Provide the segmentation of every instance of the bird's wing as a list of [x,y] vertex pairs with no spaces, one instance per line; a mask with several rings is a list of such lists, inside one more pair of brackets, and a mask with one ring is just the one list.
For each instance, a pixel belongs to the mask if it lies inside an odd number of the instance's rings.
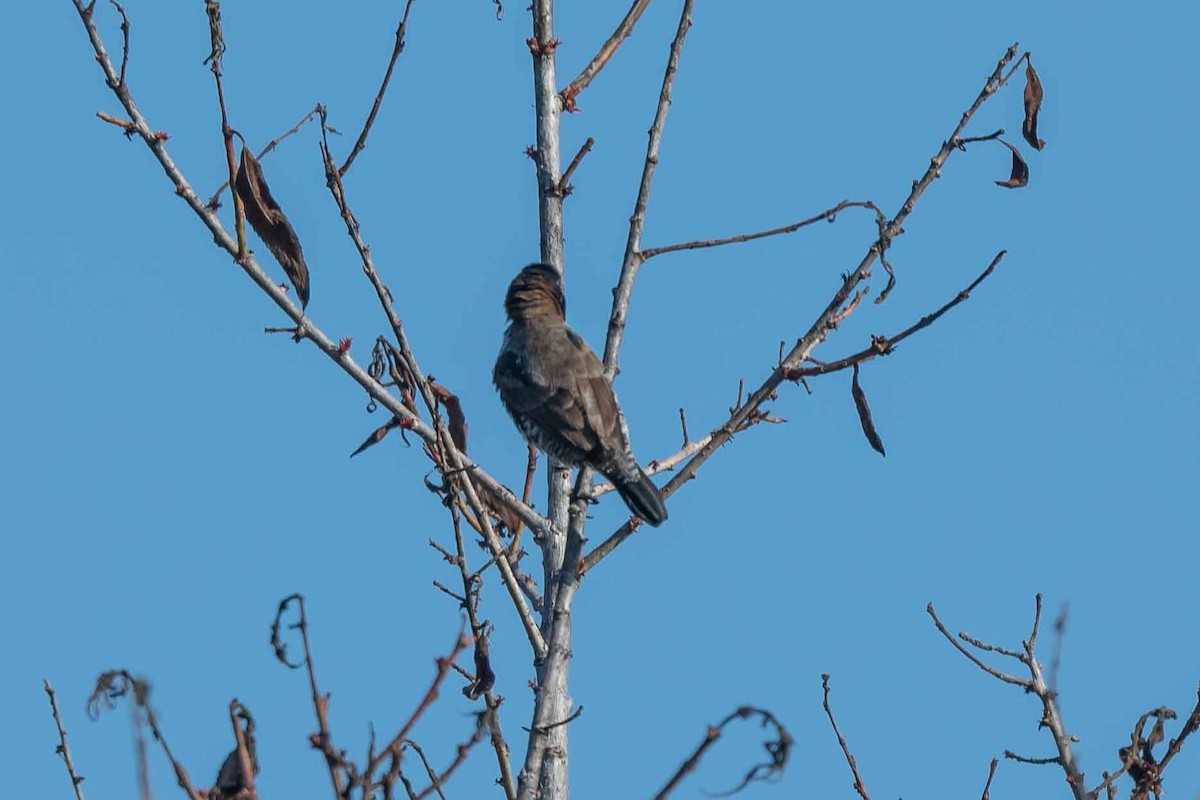
[[578,352],[577,359],[579,366],[575,374],[574,395],[578,400],[588,427],[592,430],[596,442],[601,443],[607,448],[625,449],[625,443],[614,438],[614,434],[620,431],[620,411],[610,382],[604,374],[603,365],[584,340],[568,328],[568,339]]
[[528,372],[520,358],[506,352],[497,362],[493,377],[502,398],[513,414],[524,416],[545,434],[561,438],[573,448],[586,452],[592,451],[599,442],[583,408],[569,385],[537,383]]

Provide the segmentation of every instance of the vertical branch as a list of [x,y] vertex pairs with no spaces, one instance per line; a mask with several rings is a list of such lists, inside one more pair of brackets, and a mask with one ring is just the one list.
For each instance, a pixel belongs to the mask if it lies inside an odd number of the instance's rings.
[[[233,185],[236,177],[237,165],[233,141],[233,132],[229,123],[223,88],[221,62],[226,48],[221,24],[220,3],[216,0],[205,0],[206,12],[209,22],[210,31],[211,51],[207,61],[214,76],[221,115],[222,132],[229,176],[229,185]],[[232,192],[234,207],[237,244],[237,258],[239,262],[249,255],[245,232],[244,208],[240,197],[237,192]]]
[[[312,738],[314,745],[321,749],[325,757],[335,797],[342,798],[347,791],[339,765],[340,760],[333,745],[328,718],[329,697],[321,693],[317,682],[308,631],[308,624],[304,595],[297,593],[281,599],[271,630],[271,643],[277,659],[286,666],[293,669],[303,665],[306,669],[312,704],[319,730]],[[303,664],[293,664],[287,659],[286,648],[280,636],[283,614],[294,601],[298,608],[298,621],[290,627],[299,631],[304,654]]]
[[649,196],[658,159],[658,154],[679,58],[687,33],[691,26],[691,15],[695,0],[685,0],[676,34],[671,46],[654,119],[650,129],[647,153],[632,216],[620,276],[615,290],[612,310],[609,323],[603,361],[606,373],[610,378],[615,376],[617,362],[622,342],[634,280],[644,259],[640,251],[642,233]]
[[[542,539],[545,597],[542,618],[542,636],[547,645],[545,659],[537,659],[538,689],[526,759],[518,781],[518,799],[527,800],[539,795],[544,800],[559,800],[567,796],[567,726],[559,726],[539,735],[538,720],[566,718],[569,710],[567,659],[552,657],[553,650],[564,646],[561,641],[551,644],[551,623],[560,575],[569,568],[564,561],[566,555],[570,480],[570,470],[552,462],[548,466],[548,517],[552,528]],[[563,272],[565,268],[563,237],[563,197],[560,188],[561,177],[560,126],[562,107],[556,84],[556,49],[559,42],[554,36],[553,0],[531,0],[533,35],[528,41],[533,61],[536,142],[535,159],[537,181],[540,260]],[[542,757],[547,747],[553,747],[560,756],[545,764]]]

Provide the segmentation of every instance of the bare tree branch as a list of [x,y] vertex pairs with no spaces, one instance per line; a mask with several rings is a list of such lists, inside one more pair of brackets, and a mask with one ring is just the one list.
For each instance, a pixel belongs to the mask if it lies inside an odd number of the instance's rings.
[[634,0],[633,4],[614,32],[605,42],[581,73],[564,88],[560,94],[564,109],[570,112],[577,111],[575,99],[580,92],[587,87],[609,61],[623,42],[631,34],[636,23],[649,4],[651,0]]
[[76,800],[85,800],[81,786],[85,778],[76,773],[67,739],[67,733],[61,719],[56,701],[55,692],[48,679],[44,679],[43,687],[48,697],[52,712],[59,736],[59,745],[55,748],[56,752],[62,759],[72,784]]
[[871,346],[849,356],[830,362],[826,362],[813,366],[796,367],[787,371],[786,379],[792,380],[826,374],[853,367],[878,356],[890,354],[901,341],[930,326],[948,311],[969,298],[971,293],[990,275],[1006,254],[1006,250],[1000,250],[982,273],[972,281],[970,285],[958,293],[954,298],[932,313],[924,316],[920,320],[892,337],[880,336],[873,336]]
[[828,674],[822,674],[823,706],[854,779],[854,786],[855,790],[863,800],[870,800],[868,792],[857,768],[856,760],[840,731],[829,703],[829,695],[830,691]]
[[[322,751],[325,758],[335,798],[341,798],[346,790],[346,783],[340,770],[342,760],[333,744],[328,718],[329,696],[319,691],[308,631],[308,625],[304,596],[298,592],[281,599],[271,627],[271,644],[277,659],[287,667],[294,669],[304,666],[308,677],[311,701],[319,730],[312,739],[314,746]],[[280,634],[283,615],[294,602],[298,608],[298,621],[289,627],[300,632],[304,656],[302,663],[293,663],[288,660],[286,646]]]
[[658,155],[680,56],[688,32],[691,27],[694,0],[685,0],[677,30],[671,45],[654,118],[648,136],[647,152],[637,192],[619,278],[614,293],[613,304],[607,331],[603,361],[606,374],[611,378],[615,376],[634,284],[638,270],[645,259],[640,253],[642,232],[645,224],[646,211],[656,167],[659,159]]
[[[776,390],[791,370],[810,357],[812,352],[827,336],[835,319],[858,287],[871,276],[870,268],[900,232],[904,223],[925,191],[941,174],[944,165],[955,149],[954,144],[980,107],[1003,86],[1012,73],[1004,74],[1005,67],[1017,56],[1018,45],[1014,43],[1004,54],[978,94],[932,159],[924,175],[915,182],[899,210],[881,229],[879,235],[855,269],[845,276],[842,285],[805,334],[801,336],[761,386],[749,395],[724,423],[714,429],[708,443],[690,458],[661,491],[668,498],[696,475],[701,466],[738,432],[763,404],[775,396]],[[584,557],[582,571],[589,571],[632,534],[637,524],[632,520],[623,525]],[[625,314],[619,313],[623,294],[619,289],[613,307],[618,310],[610,321],[610,343],[620,340],[619,332],[614,338],[614,329],[623,329]],[[631,224],[631,242],[635,236],[634,227],[640,232],[640,226]],[[609,366],[609,348],[606,348],[605,365]],[[622,284],[628,279],[623,268]]]
[[1055,760],[1063,769],[1068,784],[1076,800],[1087,800],[1088,795],[1083,773],[1079,770],[1072,746],[1074,738],[1067,733],[1058,707],[1056,693],[1050,690],[1044,679],[1041,665],[1034,654],[1040,625],[1042,606],[1042,597],[1039,593],[1035,599],[1035,616],[1030,636],[1022,645],[1022,652],[989,645],[965,634],[959,634],[958,638],[982,649],[1000,653],[1022,663],[1030,673],[1030,679],[1017,678],[997,670],[983,662],[951,636],[939,619],[931,603],[927,605],[927,610],[939,632],[957,649],[983,671],[1004,682],[1015,685],[1038,697],[1044,710],[1039,726],[1048,728],[1053,736],[1058,754]]
[[[229,253],[248,276],[293,320],[297,337],[308,339],[341,368],[377,402],[398,417],[404,425],[435,447],[439,446],[439,434],[392,395],[349,356],[349,352],[324,333],[293,303],[287,295],[265,272],[251,255],[239,257],[238,244],[226,231],[215,213],[204,205],[171,158],[165,146],[166,136],[153,131],[137,107],[127,86],[119,83],[113,66],[94,23],[91,9],[80,0],[72,0],[83,23],[108,84],[124,107],[135,130],[156,157],[176,191],[211,232],[217,245]],[[524,504],[502,485],[466,457],[456,453],[452,443],[445,443],[452,461],[458,462],[454,468],[471,471],[472,483],[481,483],[497,501],[509,508],[537,533],[544,536],[550,529],[550,523]]]
[[372,775],[394,751],[398,749],[407,739],[412,729],[428,708],[438,697],[441,684],[450,670],[451,666],[465,647],[471,643],[471,639],[460,632],[449,654],[436,660],[437,671],[429,688],[406,722],[401,727],[398,732],[376,757],[365,766],[366,776]]
[[763,742],[769,756],[769,761],[754,765],[747,772],[740,783],[731,789],[712,796],[723,797],[738,793],[752,782],[765,781],[781,777],[794,741],[790,734],[772,713],[763,709],[743,705],[735,710],[715,726],[708,726],[704,738],[694,751],[680,766],[663,787],[655,796],[654,800],[665,800],[678,786],[686,775],[694,771],[706,753],[721,737],[727,725],[736,720],[758,719],[763,727],[769,727],[774,730],[775,738]]
[[[222,134],[228,170],[228,179],[230,186],[234,182],[237,171],[237,163],[233,141],[233,130],[229,124],[223,85],[222,60],[226,49],[221,22],[220,3],[216,0],[205,0],[206,10],[210,29],[211,51],[207,61],[214,77],[222,124]],[[242,200],[238,193],[234,192],[235,229],[237,240],[236,260],[240,261],[250,256],[245,233],[245,218]],[[125,87],[124,80],[120,86]]]
[[[928,603],[926,610],[933,620],[938,630],[957,650],[978,667],[990,675],[1004,682],[1019,686],[1030,691],[1032,687],[1030,680],[1023,679],[1004,673],[985,663],[959,643],[957,639],[949,633],[937,615],[932,603]],[[986,645],[978,645],[983,649],[992,650],[997,649]],[[969,637],[959,634],[964,641],[972,641]],[[1022,656],[1016,656],[1019,660]]]
[[407,0],[402,18],[395,32],[395,43],[383,79],[363,128],[345,161],[338,170],[339,176],[344,176],[354,161],[365,146],[367,138],[382,104],[396,63],[405,46],[404,37],[406,33],[409,14],[414,0]]
[[878,214],[882,213],[872,201],[850,201],[846,200],[816,215],[788,225],[757,232],[742,234],[716,239],[696,240],[641,250],[640,257],[643,262],[658,255],[685,250],[702,249],[752,241],[791,233],[821,221],[834,222],[841,211],[850,208],[863,208],[871,210]]

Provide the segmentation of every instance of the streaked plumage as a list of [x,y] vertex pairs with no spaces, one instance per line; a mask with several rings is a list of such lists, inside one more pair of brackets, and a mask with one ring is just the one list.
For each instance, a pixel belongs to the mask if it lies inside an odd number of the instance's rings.
[[511,283],[504,304],[510,322],[492,376],[504,405],[526,438],[557,461],[573,467],[590,466],[610,480],[632,512],[656,527],[668,517],[659,491],[638,465],[631,448],[628,428],[602,364],[584,340],[565,324],[565,303],[560,275],[553,267],[536,263],[523,269]]

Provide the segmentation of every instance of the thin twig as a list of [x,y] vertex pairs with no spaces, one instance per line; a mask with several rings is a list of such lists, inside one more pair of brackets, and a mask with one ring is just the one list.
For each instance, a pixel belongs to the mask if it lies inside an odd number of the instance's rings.
[[[215,0],[205,0],[210,31],[211,51],[207,60],[215,80],[218,102],[221,114],[222,134],[228,170],[228,180],[231,185],[236,178],[237,164],[233,140],[233,132],[229,123],[223,88],[222,59],[226,49],[221,22],[220,3]],[[239,262],[250,256],[245,231],[245,219],[242,201],[238,193],[233,192],[237,247],[236,258]]]
[[967,649],[945,628],[937,614],[932,603],[928,603],[926,610],[933,620],[938,630],[955,648],[979,668],[996,678],[1004,682],[1019,686],[1027,690],[1032,690],[1031,681],[1006,674],[992,667],[981,660]]
[[631,34],[636,23],[649,4],[651,0],[634,0],[633,4],[614,32],[605,42],[581,73],[564,88],[560,94],[565,111],[577,111],[575,97],[586,88],[612,57],[623,42]]
[[990,800],[990,789],[999,761],[997,758],[993,758],[990,763],[988,776],[981,796],[981,800]]
[[849,208],[863,208],[879,212],[877,206],[871,201],[850,201],[846,200],[818,214],[788,225],[761,231],[715,239],[695,240],[642,250],[640,254],[643,262],[658,255],[685,250],[701,249],[751,241],[791,233],[821,221],[833,222],[839,212]]
[[61,719],[56,700],[55,691],[48,680],[44,678],[44,690],[48,696],[54,720],[58,731],[60,743],[56,748],[56,753],[62,758],[72,784],[76,800],[85,800],[81,786],[85,778],[76,773],[68,743],[67,733]]
[[[311,700],[319,730],[312,740],[324,754],[335,797],[341,798],[347,789],[342,773],[338,770],[343,761],[333,744],[328,718],[329,696],[320,692],[315,674],[315,667],[308,632],[308,625],[304,595],[296,593],[283,598],[280,602],[271,629],[271,642],[278,660],[290,668],[305,667],[309,685]],[[283,615],[294,602],[298,607],[299,620],[289,627],[299,631],[304,654],[302,664],[294,664],[288,660],[284,643],[280,635]]]
[[[584,710],[584,706],[579,704],[569,716],[559,721],[540,726],[540,731],[544,733],[558,727],[566,725],[580,717]],[[523,727],[526,732],[531,732],[531,729]]]
[[[468,572],[464,541],[457,506],[451,504],[450,509],[455,538],[456,551],[454,560],[459,569],[465,599],[463,603],[477,650],[477,664],[479,660],[478,648],[487,646],[485,623],[478,618],[478,606],[481,581]],[[488,723],[492,732],[491,739],[501,777],[501,784],[504,789],[507,800],[514,800],[516,793],[515,781],[510,760],[510,749],[501,731],[499,716],[500,699],[496,696],[489,682],[483,692],[488,718]],[[460,747],[459,754],[462,759],[477,740],[474,736],[465,750]],[[458,764],[458,760],[443,773],[443,782]],[[484,676],[476,675],[475,681],[482,681]]]
[[365,774],[369,777],[379,768],[392,752],[398,749],[407,739],[412,729],[428,708],[438,697],[441,684],[450,670],[450,666],[471,642],[471,638],[466,636],[460,631],[449,654],[436,660],[437,670],[429,688],[408,719],[389,743],[366,767]]
[[[436,790],[441,795],[440,786],[444,785],[454,773],[465,761],[470,752],[488,730],[496,723],[493,710],[489,709],[476,715],[476,725],[471,737],[467,740],[457,745],[455,751],[455,757],[447,767],[435,775],[430,785],[416,794],[417,800],[422,800]],[[505,790],[506,797],[512,798],[515,794],[515,788],[513,794],[509,794],[512,781],[511,768],[506,781],[502,775],[501,783]]]
[[871,346],[863,350],[835,361],[825,362],[815,366],[794,367],[788,370],[786,378],[790,380],[827,374],[849,368],[882,355],[889,355],[899,343],[916,333],[930,326],[951,309],[968,299],[972,293],[986,278],[990,276],[1006,254],[1006,250],[1001,250],[995,256],[983,272],[953,298],[935,311],[924,316],[915,323],[893,336],[873,336]]
[[[304,115],[296,124],[282,134],[272,140],[258,152],[256,158],[260,161],[275,149],[285,140],[298,132],[302,127],[316,116],[321,108],[319,104]],[[227,179],[217,189],[204,205],[214,210],[220,207],[219,199],[221,195],[230,185]]]
[[110,0],[111,5],[117,10],[121,17],[121,23],[120,28],[123,38],[123,45],[122,56],[118,80],[122,86],[125,84],[126,74],[130,50],[130,36],[131,26],[124,7],[116,0]]
[[641,254],[641,238],[645,223],[646,212],[656,168],[659,160],[659,151],[679,60],[687,34],[692,24],[693,0],[685,0],[676,33],[671,45],[653,121],[649,130],[647,150],[632,215],[618,283],[614,290],[614,298],[607,331],[603,362],[606,374],[611,378],[615,376],[634,283],[639,269],[644,260]]
[[711,746],[720,739],[726,726],[735,720],[758,718],[763,727],[771,726],[774,730],[776,738],[763,743],[770,760],[751,767],[738,785],[727,791],[719,793],[713,796],[728,796],[740,791],[752,782],[769,780],[780,777],[788,759],[793,740],[789,733],[771,712],[758,708],[743,706],[735,710],[719,723],[708,727],[703,739],[692,754],[681,764],[663,787],[655,796],[655,800],[665,800],[678,786],[685,776],[693,771]]
[[431,781],[431,789],[435,790],[441,800],[446,800],[444,793],[442,792],[441,783],[437,774],[433,769],[423,751],[416,742],[410,740],[405,743],[405,747],[412,749],[417,753],[425,768],[427,775]]
[[[854,786],[855,790],[863,800],[870,800],[868,792],[857,768],[856,760],[838,727],[829,702],[829,674],[822,674],[823,706],[854,779]],[[993,770],[995,765],[993,761]]]
[[137,132],[136,125],[130,121],[119,118],[101,111],[97,111],[96,116],[101,120],[122,128],[127,137],[132,135]]
[[1013,760],[1022,763],[1033,765],[1061,765],[1061,760],[1058,756],[1046,757],[1026,757],[1009,750],[1005,750],[1004,755],[1006,759]]
[[378,92],[363,128],[343,165],[338,170],[339,176],[344,176],[358,155],[365,146],[366,140],[373,125],[386,93],[397,59],[403,51],[405,45],[404,38],[406,31],[409,14],[414,0],[407,0],[402,18],[396,30],[394,47]]
[[592,150],[594,143],[594,137],[588,137],[568,166],[561,177],[558,184],[558,191],[565,196],[571,193],[570,179],[585,156]]

